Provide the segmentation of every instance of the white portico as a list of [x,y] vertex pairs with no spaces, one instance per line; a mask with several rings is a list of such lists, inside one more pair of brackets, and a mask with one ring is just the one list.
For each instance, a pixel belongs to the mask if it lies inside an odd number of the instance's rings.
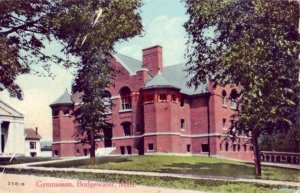
[[24,115],[6,103],[0,100],[0,154],[3,155],[16,154],[20,154],[24,155],[25,151],[25,140],[24,133],[25,135],[24,124]]

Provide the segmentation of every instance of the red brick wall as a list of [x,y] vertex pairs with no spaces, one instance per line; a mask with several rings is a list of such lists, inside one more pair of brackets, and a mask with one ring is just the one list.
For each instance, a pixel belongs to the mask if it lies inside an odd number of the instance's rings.
[[[150,90],[156,94],[154,102],[146,102],[141,100],[141,95],[149,90],[141,90],[148,78],[149,74],[155,75],[158,71],[158,69],[163,70],[162,62],[161,47],[156,47],[144,50],[144,55],[143,59],[144,63],[143,67],[148,68],[137,72],[134,74],[130,74],[117,59],[111,58],[111,65],[119,71],[113,85],[108,90],[114,98],[112,100],[114,104],[110,118],[111,122],[114,124],[112,145],[116,148],[115,154],[121,154],[121,146],[125,147],[125,154],[129,154],[127,147],[131,147],[131,154],[140,154],[139,147],[146,153],[179,153],[188,154],[186,145],[190,145],[191,153],[196,154],[208,154],[203,152],[201,144],[208,144],[208,116],[207,111],[209,106],[210,130],[211,134],[218,133],[220,136],[210,136],[210,148],[212,156],[223,156],[231,158],[240,159],[251,160],[253,157],[252,151],[240,151],[233,151],[230,145],[228,151],[224,151],[225,147],[220,150],[220,144],[224,140],[221,136],[225,133],[230,125],[230,116],[237,111],[230,108],[230,102],[228,98],[233,87],[229,85],[224,87],[219,86],[215,87],[210,83],[209,90],[211,94],[208,107],[206,94],[194,96],[184,96],[184,106],[180,108],[180,102],[179,98],[174,102],[168,94],[168,102],[160,102],[157,100],[160,93],[167,91],[167,93],[178,93],[178,89],[171,89],[167,88],[161,89],[158,88]],[[74,132],[74,127],[73,118],[62,116],[53,119],[53,137],[54,141],[61,141],[76,140],[71,136]],[[61,156],[68,156],[83,155],[83,150],[89,147],[81,144],[54,144],[53,149],[59,150]],[[131,90],[132,104],[132,109],[125,112],[121,110],[120,89],[126,86]],[[122,123],[126,121],[131,122],[132,136],[124,136],[124,132]],[[224,89],[227,93],[226,102],[226,106],[222,105],[222,92]],[[184,118],[184,128],[180,128],[180,120]],[[153,144],[153,151],[148,151],[148,144]],[[226,118],[226,127],[222,127],[223,118]],[[97,147],[104,147],[103,142],[99,142]],[[137,125],[143,130],[139,133],[137,131]]]

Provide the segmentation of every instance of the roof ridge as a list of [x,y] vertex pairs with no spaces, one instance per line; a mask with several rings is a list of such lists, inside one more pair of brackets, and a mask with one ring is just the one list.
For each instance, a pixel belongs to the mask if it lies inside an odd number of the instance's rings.
[[171,68],[172,67],[182,65],[187,63],[183,62],[181,63],[174,64],[172,65],[164,66],[164,68]]
[[141,60],[137,59],[127,55],[117,52],[114,52],[118,54],[126,57],[137,61],[142,62]]

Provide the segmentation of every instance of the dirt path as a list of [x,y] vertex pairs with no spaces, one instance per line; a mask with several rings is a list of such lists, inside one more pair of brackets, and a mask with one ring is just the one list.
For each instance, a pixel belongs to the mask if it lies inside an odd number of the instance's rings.
[[88,181],[81,180],[67,179],[48,177],[42,177],[27,175],[11,174],[7,174],[3,173],[5,174],[0,174],[0,192],[3,193],[60,193],[199,193],[199,191],[195,191],[174,189],[163,188],[142,186],[129,184],[124,184],[104,182]]

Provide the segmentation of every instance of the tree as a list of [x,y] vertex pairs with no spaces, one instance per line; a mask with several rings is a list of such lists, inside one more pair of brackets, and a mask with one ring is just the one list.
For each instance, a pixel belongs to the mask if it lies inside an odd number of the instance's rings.
[[[30,72],[41,75],[47,71],[50,76],[49,63],[51,61],[57,64],[62,64],[64,60],[63,58],[56,55],[50,55],[44,52],[46,40],[51,40],[56,38],[53,35],[53,29],[50,21],[52,18],[48,15],[53,12],[53,7],[59,5],[58,0],[56,3],[46,0],[30,0],[26,1],[0,1],[0,45],[1,49],[0,64],[0,84],[2,85],[2,89],[7,89],[12,97],[16,97],[22,100],[22,90],[15,82],[15,80],[18,75]],[[68,66],[68,62],[63,63]]]
[[[94,163],[95,147],[95,143],[94,139],[99,137],[99,131],[112,126],[107,121],[105,114],[106,109],[102,99],[104,90],[110,83],[113,74],[113,69],[108,67],[107,63],[109,57],[113,50],[115,43],[126,40],[141,33],[142,29],[141,19],[139,11],[141,4],[140,0],[68,0],[64,1],[58,0],[26,0],[22,1],[0,1],[0,47],[4,50],[1,50],[0,63],[0,83],[10,92],[11,96],[22,99],[22,93],[21,89],[14,81],[19,74],[37,71],[39,73],[47,72],[51,75],[50,62],[67,67],[74,66],[78,69],[77,76],[73,85],[73,92],[83,92],[82,99],[83,102],[75,112],[75,120],[78,129],[77,136],[81,136],[83,142],[89,142],[92,148],[91,155]],[[46,42],[54,40],[60,43],[62,47],[60,55],[51,55],[44,50]],[[73,60],[74,56],[77,60]],[[37,67],[36,64],[41,65]]]
[[[125,40],[137,34],[141,29],[140,16],[138,10],[141,4],[139,0],[120,1],[112,0],[69,0],[65,1],[57,0],[23,0],[13,1],[5,0],[0,2],[0,46],[1,50],[0,63],[0,91],[4,89],[8,90],[11,96],[22,99],[23,95],[20,87],[15,82],[17,76],[26,73],[31,73],[43,76],[52,76],[51,71],[51,67],[53,64],[67,67],[80,65],[81,60],[73,60],[74,56],[80,57],[86,52],[90,52],[98,48],[105,50],[111,49],[116,42],[120,40]],[[49,53],[44,49],[48,43],[55,41],[61,44],[62,48],[58,54]],[[101,6],[103,10],[101,18],[96,19]],[[82,46],[80,46],[84,42]]]
[[187,54],[188,62],[188,72],[197,74],[190,80],[189,85],[195,84],[196,86],[210,78],[216,85],[234,84],[241,85],[241,90],[239,94],[239,110],[238,114],[234,115],[237,119],[230,132],[236,135],[244,134],[250,136],[254,151],[256,174],[261,175],[260,153],[258,143],[258,139],[262,132],[269,131],[275,127],[279,129],[288,129],[292,128],[296,120],[296,116],[289,116],[295,111],[299,101],[297,93],[299,89],[298,75],[299,69],[298,52],[299,54],[299,36],[297,30],[299,15],[299,7],[297,2],[285,0],[280,1],[266,0],[248,0],[236,1],[218,0],[214,1],[206,0],[185,0],[189,19],[184,25],[189,35]]
[[95,153],[96,147],[95,140],[105,138],[104,134],[106,130],[112,129],[113,124],[109,122],[107,112],[109,112],[112,106],[111,102],[105,101],[105,89],[111,85],[111,81],[113,78],[113,70],[108,64],[108,57],[103,57],[103,53],[98,53],[88,57],[84,57],[83,63],[85,63],[81,67],[73,84],[72,88],[73,92],[79,92],[83,93],[81,97],[82,102],[79,106],[79,108],[74,111],[75,121],[77,128],[76,136],[80,139],[83,144],[86,143],[90,144],[90,151],[91,163],[94,164],[95,162]]
[[73,83],[72,90],[73,93],[79,92],[82,93],[82,102],[74,112],[75,122],[77,129],[76,136],[84,143],[90,144],[90,151],[91,163],[95,164],[95,155],[96,145],[95,140],[104,138],[108,130],[112,129],[113,124],[109,122],[107,112],[111,110],[112,104],[105,100],[106,96],[105,89],[111,85],[116,72],[109,64],[113,50],[113,45],[118,41],[132,37],[141,33],[142,27],[138,9],[141,5],[140,1],[133,0],[131,1],[124,0],[122,1],[113,1],[105,5],[101,4],[95,7],[98,11],[95,21],[91,20],[92,16],[86,13],[94,6],[89,7],[85,10],[84,1],[83,6],[78,4],[74,6],[68,7],[68,11],[76,13],[81,17],[80,19],[68,20],[64,14],[60,15],[61,23],[66,22],[66,25],[78,25],[77,28],[86,28],[86,34],[81,35],[83,41],[79,45],[75,37],[78,32],[68,29],[57,36],[68,39],[69,43],[68,51],[80,56],[82,61],[79,67],[77,75]]

